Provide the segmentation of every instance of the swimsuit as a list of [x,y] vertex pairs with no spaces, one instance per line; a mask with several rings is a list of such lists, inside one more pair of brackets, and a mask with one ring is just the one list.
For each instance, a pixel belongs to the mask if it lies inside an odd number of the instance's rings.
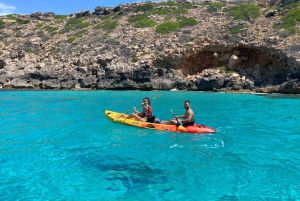
[[191,122],[186,123],[184,122],[180,122],[182,126],[190,126],[194,125],[194,120]]

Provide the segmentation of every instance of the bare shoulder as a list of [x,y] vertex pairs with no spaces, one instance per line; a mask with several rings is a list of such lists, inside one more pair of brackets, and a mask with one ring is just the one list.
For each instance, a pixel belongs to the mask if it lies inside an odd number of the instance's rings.
[[190,114],[194,114],[193,110],[190,108],[189,107],[188,113]]

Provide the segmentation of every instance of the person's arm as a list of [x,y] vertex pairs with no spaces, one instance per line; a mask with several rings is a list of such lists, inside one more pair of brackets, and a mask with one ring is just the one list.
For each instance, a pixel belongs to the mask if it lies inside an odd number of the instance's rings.
[[142,117],[144,113],[147,113],[148,109],[148,107],[143,105],[143,108],[141,112],[140,112],[136,110],[135,111],[137,115],[141,117],[141,115]]
[[139,115],[140,112],[137,110],[136,110],[135,106],[133,109],[135,112],[135,114]]
[[182,116],[175,116],[175,118],[184,118],[185,115],[180,115]]
[[186,119],[184,115],[183,119],[184,117],[183,121],[182,119],[181,122],[188,123],[188,122],[192,122],[192,118],[193,116],[191,111],[188,111],[186,115]]

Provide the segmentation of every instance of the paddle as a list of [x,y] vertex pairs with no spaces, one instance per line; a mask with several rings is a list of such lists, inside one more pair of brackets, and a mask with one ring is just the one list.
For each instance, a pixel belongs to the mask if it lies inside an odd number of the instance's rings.
[[[131,109],[126,112],[121,114],[115,119],[113,120],[120,119],[118,118],[122,117],[123,114],[126,114],[134,110],[133,108]],[[158,94],[158,95],[151,99],[150,100],[152,101],[162,96],[162,94]],[[143,103],[141,104],[134,108],[137,108],[143,105]]]
[[179,120],[178,119],[174,113],[172,109],[171,108],[171,112],[174,117],[176,120],[177,121],[176,130],[177,132],[178,126],[180,126]]

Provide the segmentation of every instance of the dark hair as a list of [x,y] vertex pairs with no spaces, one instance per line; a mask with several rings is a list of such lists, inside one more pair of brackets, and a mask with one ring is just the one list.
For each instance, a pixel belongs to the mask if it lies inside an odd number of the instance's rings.
[[187,103],[187,101],[190,105],[190,101],[189,100],[185,100],[184,103]]
[[147,99],[145,100],[147,100],[149,105],[150,105],[150,99],[147,97],[146,96],[143,100]]

